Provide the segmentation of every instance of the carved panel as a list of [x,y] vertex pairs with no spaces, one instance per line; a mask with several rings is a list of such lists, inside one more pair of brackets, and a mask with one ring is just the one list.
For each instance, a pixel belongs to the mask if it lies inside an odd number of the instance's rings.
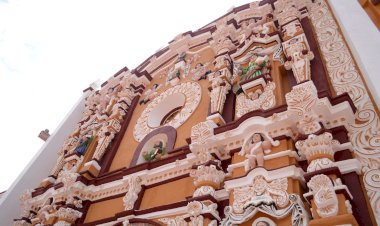
[[319,44],[322,55],[326,63],[326,68],[331,79],[331,83],[338,95],[347,92],[352,99],[357,109],[356,118],[355,123],[351,124],[350,129],[350,139],[353,145],[357,159],[362,163],[362,169],[364,173],[364,182],[377,223],[380,224],[380,184],[379,180],[380,176],[380,132],[380,122],[373,103],[372,103],[363,81],[353,59],[336,22],[325,0],[317,0],[310,9],[311,20],[317,35],[317,40]]

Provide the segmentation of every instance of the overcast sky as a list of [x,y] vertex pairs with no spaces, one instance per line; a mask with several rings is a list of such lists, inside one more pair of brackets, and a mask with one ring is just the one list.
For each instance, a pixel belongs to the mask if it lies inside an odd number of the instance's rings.
[[101,1],[93,0],[0,0],[0,146],[0,192],[7,189],[44,143],[37,136],[41,130],[48,128],[52,133],[80,96],[85,88],[98,79],[102,82],[125,66],[133,69],[160,48],[166,46],[176,35],[190,30],[194,31],[226,13],[233,6],[239,6],[251,1],[245,0],[203,1],[198,0],[186,1],[154,1],[138,0],[134,1],[118,0]]

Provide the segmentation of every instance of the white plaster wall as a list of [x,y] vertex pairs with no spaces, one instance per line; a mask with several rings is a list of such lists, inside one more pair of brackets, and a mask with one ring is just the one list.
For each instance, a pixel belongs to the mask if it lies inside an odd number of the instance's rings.
[[357,0],[328,0],[337,19],[347,42],[364,77],[366,83],[369,88],[376,103],[375,103],[379,108],[380,100],[380,33],[377,28],[366,13]]
[[20,218],[20,212],[21,214],[19,196],[27,189],[33,189],[37,187],[41,181],[49,175],[51,170],[56,162],[58,150],[62,147],[64,141],[75,128],[76,123],[81,119],[81,116],[84,109],[84,104],[85,98],[89,93],[84,93],[62,121],[54,132],[44,144],[10,187],[0,199],[0,225],[13,225],[13,219]]

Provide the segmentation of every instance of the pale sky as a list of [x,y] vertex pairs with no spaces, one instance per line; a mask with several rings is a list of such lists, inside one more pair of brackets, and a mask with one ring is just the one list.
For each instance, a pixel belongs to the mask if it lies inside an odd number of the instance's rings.
[[0,145],[0,192],[6,190],[44,143],[37,136],[41,130],[47,128],[52,133],[81,95],[83,90],[98,79],[104,81],[125,66],[131,70],[141,63],[159,49],[163,47],[177,35],[190,30],[194,31],[223,15],[233,6],[239,6],[251,2],[247,0],[199,1],[201,0],[183,1],[111,0],[107,1],[93,0],[0,0]]

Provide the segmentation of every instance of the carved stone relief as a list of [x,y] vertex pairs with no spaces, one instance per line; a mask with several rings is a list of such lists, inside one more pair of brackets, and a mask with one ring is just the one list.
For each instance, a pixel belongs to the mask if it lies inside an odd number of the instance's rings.
[[234,213],[243,213],[245,208],[251,205],[256,206],[263,204],[267,205],[274,204],[279,207],[285,207],[289,202],[287,190],[288,184],[287,178],[276,179],[268,183],[263,176],[256,176],[250,186],[246,186],[234,189],[233,192],[234,197],[233,208]]
[[133,131],[134,137],[137,141],[141,141],[146,135],[155,129],[148,126],[148,118],[150,113],[167,97],[173,94],[177,93],[181,93],[185,96],[186,100],[185,105],[181,109],[171,120],[166,123],[166,125],[171,126],[177,128],[183,124],[192,114],[198,106],[200,102],[201,98],[201,88],[199,84],[195,82],[186,82],[175,86],[168,89],[162,93],[157,97],[149,103],[137,121]]
[[291,92],[287,93],[285,96],[288,107],[288,114],[294,115],[298,118],[299,122],[297,127],[300,132],[304,134],[309,134],[314,133],[321,129],[319,122],[316,115],[312,111],[312,107],[318,103],[318,97],[317,90],[315,86],[312,81],[308,81],[310,82],[305,82],[296,86],[292,87]]
[[275,96],[274,94],[274,90],[276,86],[275,83],[269,82],[264,89],[264,93],[260,94],[259,98],[252,100],[249,98],[243,93],[239,94],[236,99],[236,108],[235,117],[238,118],[249,112],[260,109],[265,110],[269,109],[275,106],[276,102]]
[[343,37],[326,1],[322,0],[318,0],[309,7],[310,15],[311,20],[317,35],[317,40],[320,46],[321,53],[326,63],[326,69],[331,79],[331,83],[338,95],[347,92],[352,99],[357,109],[356,118],[355,123],[351,124],[350,129],[350,140],[354,147],[356,158],[359,159],[362,165],[364,184],[368,194],[372,208],[378,224],[380,224],[380,208],[378,208],[380,204],[380,184],[378,178],[380,178],[380,134],[377,132],[380,131],[380,121],[375,109],[374,104],[372,103],[363,81]]
[[313,194],[313,200],[316,204],[317,210],[318,215],[324,218],[327,217],[336,216],[338,213],[338,200],[335,192],[333,183],[332,183],[330,178],[325,175],[321,174],[313,177],[311,179],[307,184],[307,185],[311,190]]
[[129,210],[133,209],[135,203],[138,198],[138,195],[142,188],[142,181],[140,177],[138,176],[133,176],[129,178],[128,179],[126,183],[128,183],[128,190],[126,194],[123,199],[125,210]]

